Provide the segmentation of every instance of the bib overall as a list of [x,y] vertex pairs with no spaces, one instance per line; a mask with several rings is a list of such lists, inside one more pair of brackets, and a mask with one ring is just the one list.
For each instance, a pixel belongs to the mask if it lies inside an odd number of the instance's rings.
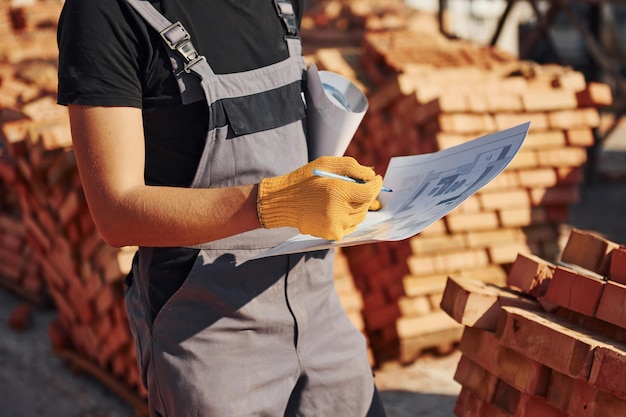
[[[151,415],[165,417],[245,417],[259,416],[356,417],[385,415],[375,391],[364,338],[345,315],[334,288],[332,250],[267,258],[236,264],[237,259],[247,258],[281,242],[297,233],[296,228],[271,229],[260,229],[197,246],[199,253],[192,269],[182,285],[155,314],[148,305],[150,247],[140,249],[133,265],[132,282],[126,289],[126,306],[133,335],[135,339],[143,382],[148,391]],[[205,98],[209,108],[209,125],[205,147],[191,187],[225,187],[259,182],[263,178],[285,174],[307,163],[306,116],[302,93],[306,69],[295,27],[295,15],[288,1],[276,0],[277,15],[284,23],[290,56],[282,62],[249,71],[227,74],[215,74],[203,56],[199,55],[191,43],[189,34],[180,23],[171,23],[146,0],[127,0],[149,24],[159,32],[171,51],[170,58],[184,104]],[[271,103],[288,103],[277,112]]]

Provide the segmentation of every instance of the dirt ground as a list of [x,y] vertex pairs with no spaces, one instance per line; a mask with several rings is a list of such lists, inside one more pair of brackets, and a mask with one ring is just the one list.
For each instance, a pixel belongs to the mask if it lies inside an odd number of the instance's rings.
[[[47,333],[47,325],[55,316],[56,312],[48,310],[35,310],[31,326],[25,332],[17,332],[10,329],[7,323],[10,314],[23,300],[4,289],[0,288],[0,417],[132,417],[133,413],[129,406],[91,376],[74,374],[50,350]],[[376,372],[376,379],[389,417],[453,417],[453,408],[461,386],[452,379],[461,353],[457,351],[443,357],[425,356],[409,366],[386,364]],[[596,231],[619,243],[626,243],[626,174],[626,127],[620,126],[611,137],[605,141],[598,155],[598,165],[595,175],[588,175],[588,182],[580,187],[581,202],[571,208],[570,226]],[[609,173],[613,180],[608,181],[603,173]]]

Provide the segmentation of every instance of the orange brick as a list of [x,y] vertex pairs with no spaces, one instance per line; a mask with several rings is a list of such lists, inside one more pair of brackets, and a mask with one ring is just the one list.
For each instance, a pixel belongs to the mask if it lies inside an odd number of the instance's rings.
[[477,194],[483,209],[488,211],[506,208],[526,207],[530,206],[530,198],[527,191],[522,189],[517,190],[497,191]]
[[605,238],[596,233],[582,230],[574,228],[570,233],[567,241],[561,256],[561,261],[567,263],[576,265],[594,272],[601,275],[607,275],[609,272],[609,268],[611,260],[611,254],[613,250],[619,248],[620,245]]
[[419,234],[409,239],[412,252],[416,254],[427,254],[444,250],[464,249],[468,246],[463,235],[461,234],[448,235],[430,236],[423,236]]
[[513,288],[536,297],[543,296],[546,292],[555,270],[555,265],[533,254],[529,254],[519,253],[512,265],[507,278],[507,285]]
[[491,125],[483,115],[464,113],[460,113],[456,114],[439,114],[439,124],[442,131],[447,132],[451,132],[471,134],[480,134],[484,132],[494,131],[492,123]]
[[403,316],[423,316],[428,314],[432,312],[432,308],[429,295],[422,295],[424,296],[412,297],[400,297],[397,302],[402,315]]
[[476,268],[485,267],[489,265],[489,259],[486,251],[481,249],[466,249],[462,250],[446,252],[438,254],[434,259],[435,263],[436,272],[440,273],[445,272],[452,272],[468,270]]
[[553,86],[574,91],[579,91],[585,89],[587,84],[587,81],[583,73],[578,71],[567,71],[557,75],[557,76],[553,82]]
[[518,171],[518,181],[522,187],[531,188],[547,188],[556,186],[558,183],[558,177],[555,169],[551,167],[545,167],[547,168],[526,169]]
[[404,290],[407,296],[412,297],[416,297],[438,293],[442,293],[445,289],[447,281],[447,274],[437,274],[439,275],[425,276],[406,276],[402,279]]
[[570,148],[548,149],[542,149],[537,151],[537,158],[540,167],[577,167],[583,165],[587,160],[587,155],[586,150],[581,148],[572,147]]
[[499,113],[494,115],[495,127],[498,130],[502,130],[530,121],[532,130],[543,131],[548,130],[549,126],[548,119],[545,113],[539,112],[535,112],[531,113]]
[[437,132],[435,136],[437,145],[439,149],[444,149],[459,145],[465,143],[475,137],[466,134],[462,134],[451,132]]
[[518,253],[538,253],[542,247],[536,243],[514,242],[508,242],[506,243],[495,244],[488,248],[488,252],[490,261],[495,264],[510,264],[514,261]]
[[470,110],[468,98],[465,94],[460,94],[455,92],[449,91],[445,91],[439,96],[438,101],[439,107],[441,111],[446,112],[465,112]]
[[541,307],[532,300],[520,296],[506,289],[491,285],[475,280],[449,277],[447,283],[440,306],[442,310],[459,323],[466,326],[475,327],[487,330],[495,330],[500,308],[504,306],[516,306],[529,309],[537,309]]
[[400,339],[409,339],[420,335],[435,334],[443,330],[452,329],[460,329],[463,327],[457,323],[446,313],[442,311],[438,311],[421,317],[401,317],[397,319],[396,326],[397,334]]
[[582,167],[558,167],[556,169],[558,180],[560,185],[578,185],[582,183],[584,179],[584,175]]
[[519,188],[520,185],[515,171],[508,169],[502,172],[482,188],[476,195],[503,190]]
[[565,131],[565,134],[567,145],[571,146],[580,147],[592,147],[595,143],[595,138],[592,129],[586,128],[581,128],[577,129],[570,129]]
[[522,112],[523,106],[520,96],[515,94],[494,94],[486,97],[487,110],[494,113],[509,112]]
[[534,207],[530,208],[508,209],[499,210],[499,216],[500,222],[503,227],[521,227],[541,224],[545,224],[547,221],[547,213],[544,207]]
[[521,149],[511,161],[507,169],[513,170],[517,169],[534,168],[539,166],[539,160],[536,151],[532,150],[527,150]]
[[587,84],[585,89],[576,93],[579,108],[580,107],[591,107],[595,108],[599,107],[610,106],[613,102],[613,96],[611,87],[607,84],[592,81]]
[[523,93],[521,97],[525,110],[529,112],[545,111],[569,109],[574,109],[578,107],[578,101],[575,93],[569,90],[559,89],[532,88]]
[[586,108],[584,109],[550,111],[547,116],[548,121],[548,125],[550,128],[566,130],[567,129],[582,127],[594,128],[599,126],[600,122],[600,118],[597,109],[593,108]]
[[622,247],[613,249],[611,253],[611,257],[609,271],[609,275],[610,279],[617,282],[622,284],[626,284],[626,248]]
[[602,320],[620,327],[626,329],[626,312],[624,308],[626,304],[626,285],[608,280],[605,285],[602,293],[599,302],[595,315],[598,319]]
[[450,231],[454,233],[483,230],[496,229],[499,224],[497,215],[494,211],[475,213],[456,213],[453,211],[446,216],[446,222]]
[[528,235],[518,228],[500,228],[495,230],[477,231],[468,232],[464,237],[464,239],[467,243],[468,247],[481,248],[491,246],[495,244],[522,241],[526,241]]

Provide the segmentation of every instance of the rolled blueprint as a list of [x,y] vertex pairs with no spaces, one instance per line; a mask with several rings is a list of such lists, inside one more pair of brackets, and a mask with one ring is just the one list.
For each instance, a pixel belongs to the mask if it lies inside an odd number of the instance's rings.
[[309,159],[313,160],[321,156],[343,156],[368,108],[368,101],[365,95],[353,82],[338,74],[330,71],[319,71],[313,63],[308,69],[307,82],[308,91],[307,104],[307,111],[309,135]]

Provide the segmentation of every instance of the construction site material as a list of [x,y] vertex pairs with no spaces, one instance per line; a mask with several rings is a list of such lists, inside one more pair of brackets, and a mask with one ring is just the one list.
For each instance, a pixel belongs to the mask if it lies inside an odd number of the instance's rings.
[[[620,415],[626,410],[626,391],[623,380],[626,362],[625,325],[622,309],[625,293],[622,284],[614,282],[610,273],[599,275],[583,266],[608,265],[602,270],[609,271],[613,253],[621,251],[623,247],[593,232],[574,229],[570,234],[560,258],[571,262],[568,267],[557,265],[553,276],[544,280],[548,285],[545,298],[552,307],[549,311],[523,306],[499,305],[496,320],[492,320],[494,303],[492,299],[484,298],[485,289],[476,287],[466,291],[463,297],[474,300],[473,308],[462,311],[453,309],[453,302],[458,299],[460,284],[449,281],[442,302],[442,308],[458,321],[467,323],[460,344],[462,355],[454,379],[463,386],[454,411],[458,417],[475,416],[561,416],[578,417]],[[475,326],[468,318],[477,323],[486,323],[476,318],[476,311],[484,312],[492,326]],[[513,282],[519,283],[518,277],[512,275],[505,287],[498,289],[505,292]],[[524,296],[536,299],[529,291]],[[519,262],[529,264],[521,256]]]

